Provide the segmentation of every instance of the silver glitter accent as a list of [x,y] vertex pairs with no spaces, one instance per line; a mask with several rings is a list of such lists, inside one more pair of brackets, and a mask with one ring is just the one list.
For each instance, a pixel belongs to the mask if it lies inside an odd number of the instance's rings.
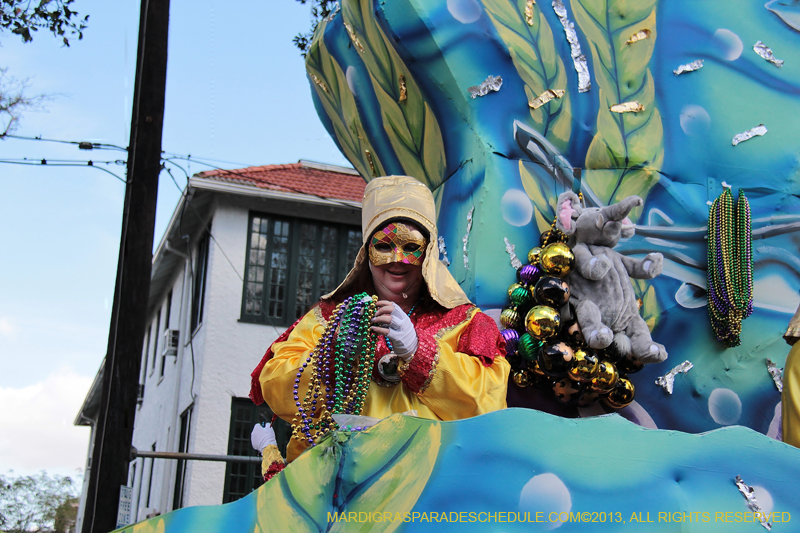
[[766,358],[766,364],[767,368],[779,392],[782,392],[783,387],[782,378],[782,371],[770,358]]
[[475,208],[473,204],[467,216],[467,227],[465,235],[462,239],[463,245],[463,252],[464,268],[469,271],[468,245],[469,235],[471,231],[473,222],[473,213]]
[[340,6],[339,2],[334,3],[334,8],[329,15],[325,20],[330,23],[335,17],[340,10]]
[[512,267],[516,270],[518,270],[522,267],[522,263],[519,259],[515,252],[515,245],[510,242],[505,236],[504,239],[507,253],[509,254]]
[[552,6],[561,23],[564,28],[567,39],[570,45],[571,53],[575,69],[578,74],[578,80],[579,92],[588,92],[591,87],[591,81],[586,58],[582,53],[579,41],[573,24],[567,17],[567,12],[562,0],[552,0]]
[[760,125],[741,133],[734,136],[732,140],[732,145],[736,146],[740,143],[749,139],[755,136],[761,136],[765,135],[768,131],[766,127],[762,123]]
[[756,499],[754,489],[746,484],[738,474],[735,478],[735,483],[739,490],[745,498],[749,508],[759,519],[762,526],[770,532],[772,528],[772,524],[768,520],[769,515],[762,510]]
[[771,49],[765,45],[760,39],[753,47],[753,50],[760,56],[774,65],[778,68],[782,68],[784,61],[782,60],[776,59]]
[[472,98],[474,99],[480,96],[484,96],[493,91],[499,91],[502,85],[502,78],[499,76],[495,76],[489,75],[484,82],[483,82],[478,86],[472,86],[468,88]]
[[687,360],[675,367],[663,376],[659,377],[655,380],[656,385],[661,386],[669,394],[673,394],[674,380],[675,376],[679,373],[687,373],[694,366],[691,362]]
[[689,63],[681,65],[676,69],[672,71],[676,77],[677,76],[685,72],[690,72],[698,70],[703,67],[704,59],[699,59]]
[[444,257],[440,261],[446,266],[450,266],[450,261],[447,255],[446,245],[443,236],[440,235],[438,238],[438,247],[440,255]]

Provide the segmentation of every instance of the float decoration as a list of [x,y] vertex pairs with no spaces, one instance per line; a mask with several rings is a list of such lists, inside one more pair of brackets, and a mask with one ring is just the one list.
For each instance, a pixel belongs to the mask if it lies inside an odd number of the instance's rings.
[[675,367],[666,374],[656,379],[655,384],[663,388],[668,394],[673,394],[674,382],[675,376],[679,373],[687,373],[694,365],[688,360]]
[[783,389],[782,371],[777,366],[768,356],[766,362],[767,369],[778,391],[782,393]]
[[704,60],[699,59],[689,63],[680,65],[677,69],[673,70],[674,75],[677,76],[683,73],[696,71],[703,67]]
[[735,135],[731,142],[734,147],[744,141],[748,140],[756,136],[762,136],[766,134],[769,130],[762,124],[757,126],[739,134]]
[[737,487],[746,500],[749,509],[758,517],[761,524],[767,531],[771,531],[772,525],[768,518],[769,515],[763,511],[756,498],[754,489],[745,483],[738,474],[735,478],[735,483]]
[[778,68],[782,67],[785,61],[777,59],[774,55],[772,50],[759,40],[753,47],[753,49],[758,55],[774,65]]

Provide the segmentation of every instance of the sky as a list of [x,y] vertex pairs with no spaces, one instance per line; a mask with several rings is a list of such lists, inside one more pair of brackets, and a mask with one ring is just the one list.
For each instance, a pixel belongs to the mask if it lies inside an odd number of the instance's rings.
[[[29,475],[44,470],[51,474],[76,476],[84,468],[90,429],[72,425],[105,353],[119,249],[124,192],[124,150],[81,151],[69,143],[6,138],[0,141],[0,414],[0,475]],[[292,0],[246,0],[229,4],[212,0],[172,0],[163,149],[171,156],[196,158],[223,168],[296,162],[305,159],[350,167],[318,120],[300,53],[291,38],[311,26],[310,8]],[[0,67],[17,80],[28,80],[28,95],[47,95],[40,109],[25,113],[14,135],[58,141],[92,141],[124,148],[128,145],[140,6],[137,0],[75,0],[72,8],[91,18],[82,40],[72,39],[70,48],[42,30],[26,45],[15,35],[0,32]],[[169,164],[177,185],[165,171],[160,176],[154,245],[158,244],[189,175],[211,168],[196,161],[172,160],[183,169]]]

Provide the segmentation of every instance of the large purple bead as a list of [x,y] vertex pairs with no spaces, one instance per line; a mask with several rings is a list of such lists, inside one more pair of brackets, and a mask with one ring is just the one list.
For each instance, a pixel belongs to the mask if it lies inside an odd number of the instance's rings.
[[536,283],[542,274],[541,269],[536,266],[531,264],[527,264],[522,266],[519,271],[519,277],[521,282],[528,285],[532,285]]
[[507,356],[513,356],[516,351],[519,338],[519,332],[513,329],[506,329],[500,332],[506,342],[506,350]]

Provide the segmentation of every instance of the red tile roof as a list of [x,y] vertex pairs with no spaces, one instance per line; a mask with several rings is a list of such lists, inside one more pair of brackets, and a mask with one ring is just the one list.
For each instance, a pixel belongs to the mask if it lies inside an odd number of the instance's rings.
[[355,171],[343,172],[334,170],[345,168],[303,161],[292,164],[259,166],[229,170],[215,170],[198,173],[196,177],[245,184],[272,190],[312,195],[326,198],[362,202],[366,182]]

